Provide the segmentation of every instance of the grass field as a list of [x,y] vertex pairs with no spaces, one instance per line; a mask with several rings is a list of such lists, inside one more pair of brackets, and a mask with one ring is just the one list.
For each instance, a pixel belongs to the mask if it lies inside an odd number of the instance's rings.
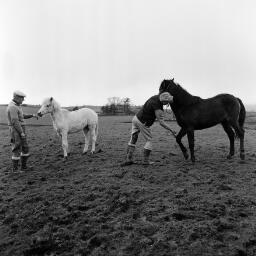
[[[49,116],[38,120],[28,119],[28,138],[31,151],[29,162],[33,167],[31,171],[16,175],[7,175],[11,162],[11,152],[9,134],[3,109],[1,110],[0,140],[0,256],[59,255],[63,256],[80,255],[103,256],[165,256],[210,256],[221,255],[225,256],[256,255],[256,128],[255,113],[247,113],[245,142],[246,160],[242,162],[239,157],[239,141],[236,141],[236,153],[233,159],[226,160],[229,146],[228,138],[220,126],[195,132],[195,146],[196,164],[185,160],[173,137],[156,123],[152,126],[154,150],[151,157],[155,164],[147,167],[138,164],[120,168],[120,163],[124,160],[130,133],[132,116],[99,116],[100,127],[97,148],[103,151],[94,155],[81,155],[84,142],[82,132],[68,136],[72,154],[67,161],[63,163],[61,143],[52,126]],[[139,163],[142,159],[144,141],[140,137],[136,149],[135,160]],[[23,108],[25,113],[35,113],[37,109]],[[169,122],[175,131],[179,131],[176,122]],[[184,143],[187,147],[187,139],[183,138]]]

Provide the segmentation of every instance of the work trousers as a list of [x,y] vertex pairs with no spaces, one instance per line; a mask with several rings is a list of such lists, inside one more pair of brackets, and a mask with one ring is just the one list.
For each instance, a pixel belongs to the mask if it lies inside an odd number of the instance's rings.
[[[9,127],[11,140],[12,150],[12,159],[15,160],[19,160],[20,158],[20,156],[29,156],[29,149],[27,141],[27,137],[23,138],[22,139],[20,135],[17,131],[13,126],[11,126]],[[22,128],[25,134],[26,134],[24,125]]]
[[152,150],[152,135],[150,127],[146,126],[142,123],[140,121],[137,117],[136,115],[135,115],[132,121],[132,125],[131,138],[128,144],[128,145],[132,146],[136,146],[132,144],[132,137],[134,133],[138,133],[140,132],[143,136],[146,142],[144,148],[150,150]]

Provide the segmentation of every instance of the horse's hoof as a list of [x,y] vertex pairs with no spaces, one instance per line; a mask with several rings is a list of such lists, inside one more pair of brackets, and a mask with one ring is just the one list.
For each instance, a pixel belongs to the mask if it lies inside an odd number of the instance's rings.
[[122,167],[128,166],[134,164],[134,162],[132,161],[127,161],[125,162],[120,164],[121,168]]
[[86,151],[81,154],[85,155],[87,154],[87,151]]
[[195,163],[195,157],[191,157],[192,164],[193,163]]
[[190,156],[186,153],[184,153],[184,158],[187,160],[189,157]]
[[150,161],[143,161],[142,164],[144,166],[149,166],[154,164],[154,162]]
[[64,163],[66,160],[67,162],[67,158],[69,157],[65,156],[63,158]]
[[245,154],[240,154],[240,158],[241,160],[245,160]]
[[227,159],[232,159],[232,155],[229,154],[227,157]]

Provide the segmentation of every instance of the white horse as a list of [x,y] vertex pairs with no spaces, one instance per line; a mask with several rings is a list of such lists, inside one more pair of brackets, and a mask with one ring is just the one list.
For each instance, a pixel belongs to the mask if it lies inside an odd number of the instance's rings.
[[97,113],[93,110],[88,108],[82,108],[78,110],[74,111],[70,111],[66,109],[61,108],[59,104],[51,97],[44,100],[41,107],[37,113],[40,117],[50,112],[53,123],[53,126],[62,139],[62,146],[64,153],[64,159],[66,159],[69,152],[68,147],[68,142],[67,137],[68,133],[74,133],[82,130],[84,134],[85,138],[85,145],[83,150],[83,154],[86,154],[88,150],[90,139],[91,138],[92,145],[91,150],[92,155],[95,151],[95,145],[98,134],[98,117]]

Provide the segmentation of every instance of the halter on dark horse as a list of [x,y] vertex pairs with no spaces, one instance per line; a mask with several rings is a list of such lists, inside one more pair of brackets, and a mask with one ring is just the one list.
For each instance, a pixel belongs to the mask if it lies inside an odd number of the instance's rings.
[[180,140],[187,134],[191,157],[192,162],[195,162],[194,149],[194,131],[211,127],[221,123],[224,129],[227,134],[230,142],[230,150],[227,158],[230,159],[234,154],[234,144],[235,134],[240,140],[240,157],[243,161],[245,157],[244,150],[244,127],[243,129],[246,113],[245,108],[241,100],[229,94],[220,94],[208,99],[204,99],[190,94],[178,84],[174,82],[174,79],[169,80],[163,80],[159,89],[159,93],[168,91],[174,98],[171,107],[176,117],[177,122],[181,128],[181,129],[176,137],[176,140],[180,147],[185,158],[188,159],[188,155],[187,150]]

